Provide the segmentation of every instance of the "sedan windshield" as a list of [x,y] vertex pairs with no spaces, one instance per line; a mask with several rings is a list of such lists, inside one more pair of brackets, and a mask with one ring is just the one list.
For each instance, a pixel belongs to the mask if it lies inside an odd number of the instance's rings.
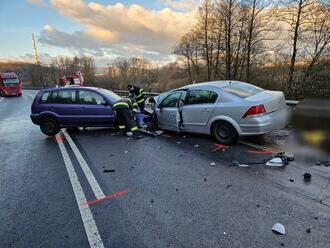
[[224,91],[235,95],[242,98],[246,98],[260,93],[265,90],[261,88],[253,85],[239,82],[232,82],[227,86],[223,87],[223,89]]
[[16,78],[12,79],[4,79],[3,82],[4,80],[4,85],[7,86],[17,86],[19,83],[18,79]]

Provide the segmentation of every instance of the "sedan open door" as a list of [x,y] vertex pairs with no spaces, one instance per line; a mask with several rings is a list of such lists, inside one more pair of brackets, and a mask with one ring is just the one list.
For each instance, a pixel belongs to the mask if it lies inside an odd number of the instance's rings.
[[163,129],[178,132],[180,131],[180,126],[179,128],[180,120],[179,105],[180,101],[184,101],[181,99],[184,99],[186,95],[186,91],[175,91],[166,96],[157,106],[156,108],[156,112],[158,120],[158,124],[161,129]]

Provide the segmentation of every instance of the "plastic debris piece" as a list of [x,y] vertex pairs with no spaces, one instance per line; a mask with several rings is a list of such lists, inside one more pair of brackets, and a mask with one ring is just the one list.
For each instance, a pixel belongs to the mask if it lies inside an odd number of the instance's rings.
[[256,207],[259,208],[261,206],[258,204],[256,204]]
[[222,233],[225,235],[227,235],[227,233],[225,232]]
[[284,225],[280,223],[275,223],[272,228],[272,231],[278,234],[285,235],[286,233]]
[[304,180],[306,181],[310,181],[312,176],[310,173],[307,172],[303,174]]
[[204,177],[203,179],[205,183],[207,181],[208,180]]
[[230,188],[231,187],[233,186],[231,184],[227,184],[229,185],[226,185],[226,189]]
[[276,153],[275,158],[281,158],[283,162],[283,163],[288,164],[290,162],[294,161],[294,157],[291,155],[286,155],[284,154],[286,153],[282,152],[277,154]]
[[214,166],[213,167],[217,165],[215,164],[217,163],[214,162],[210,163],[210,166]]
[[250,166],[251,165],[245,164],[239,164],[238,166],[242,168],[246,168]]
[[193,146],[196,148],[198,148],[200,146],[197,144]]
[[178,140],[177,144],[181,144],[180,140],[179,142]]
[[234,160],[233,162],[232,160],[232,165],[234,166],[238,166],[240,164],[239,161]]
[[290,180],[290,182],[294,182],[294,179],[290,178],[289,182]]
[[129,152],[126,150],[125,149],[124,154],[127,154]]
[[116,171],[113,169],[104,169],[103,172],[106,173],[113,173]]
[[311,228],[307,228],[309,229],[306,229],[306,233],[311,233]]
[[267,166],[276,167],[282,167],[284,164],[282,159],[278,157],[276,157],[272,159],[266,163]]
[[329,167],[330,165],[330,161],[320,161],[315,164],[318,166],[322,166]]

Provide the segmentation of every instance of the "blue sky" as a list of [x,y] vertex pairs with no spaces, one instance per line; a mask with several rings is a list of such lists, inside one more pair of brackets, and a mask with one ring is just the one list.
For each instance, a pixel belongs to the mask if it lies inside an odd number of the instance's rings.
[[[185,29],[192,21],[188,20],[192,11],[188,10],[175,9],[170,3],[181,2],[185,4],[197,3],[198,0],[98,0],[91,1],[73,0],[0,0],[0,29],[1,35],[0,60],[14,60],[32,53],[31,36],[33,32],[38,38],[38,49],[40,54],[47,54],[51,56],[70,56],[80,54],[97,56],[95,60],[104,61],[113,59],[118,56],[123,57],[132,54],[138,56],[149,56],[151,60],[158,60],[165,56],[168,60],[171,55],[171,46],[177,41],[175,37],[181,34],[171,28],[172,15],[175,15],[175,25],[182,25]],[[105,12],[99,16],[93,8],[87,4],[91,2],[97,3],[99,7]],[[72,14],[75,10],[75,3],[80,4],[87,11],[82,11],[81,16],[79,12]],[[142,8],[140,15],[130,6],[134,4]],[[166,7],[171,7],[170,13],[160,12]],[[114,6],[118,3],[122,4],[126,10]],[[159,26],[167,25],[163,31],[163,26],[160,30],[156,29],[159,22]],[[105,24],[98,22],[97,18],[103,18]],[[108,10],[106,6],[113,6],[112,11]],[[163,43],[156,46],[152,43]],[[142,19],[140,23],[134,20]],[[130,20],[133,14],[135,19]],[[46,24],[48,29],[44,30]]]

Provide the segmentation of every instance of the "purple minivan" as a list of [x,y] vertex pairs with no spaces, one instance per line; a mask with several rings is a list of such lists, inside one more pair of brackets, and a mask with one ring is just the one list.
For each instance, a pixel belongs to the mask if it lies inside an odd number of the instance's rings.
[[102,127],[106,126],[115,127],[116,117],[112,105],[121,97],[113,92],[105,89],[90,87],[66,87],[64,88],[54,88],[41,90],[34,99],[31,108],[31,119],[34,124],[39,125],[41,130],[45,135],[52,136],[56,135],[62,127]]

